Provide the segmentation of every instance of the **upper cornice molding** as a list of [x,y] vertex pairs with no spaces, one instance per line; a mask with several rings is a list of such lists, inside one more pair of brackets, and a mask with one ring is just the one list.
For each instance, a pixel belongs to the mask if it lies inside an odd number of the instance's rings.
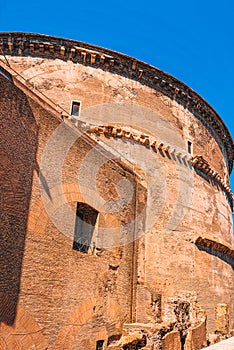
[[155,67],[126,55],[93,45],[87,44],[82,42],[45,35],[26,33],[11,32],[9,33],[0,33],[0,54],[20,56],[25,56],[53,58],[58,58],[64,60],[70,60],[74,62],[99,68],[130,78],[150,87],[162,93],[182,105],[189,110],[208,128],[212,135],[218,142],[222,151],[228,162],[229,172],[232,171],[234,156],[234,146],[232,138],[225,124],[215,110],[197,93],[179,80]]

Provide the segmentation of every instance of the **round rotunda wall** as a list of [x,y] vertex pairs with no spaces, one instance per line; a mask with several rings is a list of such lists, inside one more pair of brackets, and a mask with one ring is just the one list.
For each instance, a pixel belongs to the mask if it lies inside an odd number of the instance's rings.
[[[232,223],[233,201],[229,178],[233,165],[233,141],[223,121],[209,104],[195,92],[177,79],[158,69],[128,56],[102,48],[80,42],[42,35],[22,33],[0,33],[0,44],[1,62],[11,74],[13,78],[17,79],[56,109],[62,120],[67,120],[82,131],[87,133],[94,141],[111,151],[124,162],[128,162],[132,167],[133,172],[145,183],[148,190],[147,205],[142,212],[136,238],[139,244],[137,251],[137,272],[136,305],[141,303],[142,294],[141,287],[154,289],[166,298],[176,295],[196,293],[199,301],[208,314],[208,328],[214,329],[214,306],[219,303],[229,304],[232,321],[234,319],[233,282],[233,248],[234,244]],[[136,312],[136,321],[143,322],[145,317]]]

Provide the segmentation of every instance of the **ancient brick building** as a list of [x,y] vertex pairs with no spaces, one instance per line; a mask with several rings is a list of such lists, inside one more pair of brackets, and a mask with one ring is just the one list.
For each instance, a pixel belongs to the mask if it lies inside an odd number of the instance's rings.
[[207,335],[216,333],[213,337],[225,337],[231,334],[234,320],[233,279],[234,260],[232,219],[233,199],[229,178],[233,165],[233,141],[224,123],[214,110],[195,92],[178,80],[154,67],[122,54],[84,43],[41,35],[17,33],[0,33],[0,42],[1,189],[0,349],[75,350],[133,349],[196,350],[206,344]]

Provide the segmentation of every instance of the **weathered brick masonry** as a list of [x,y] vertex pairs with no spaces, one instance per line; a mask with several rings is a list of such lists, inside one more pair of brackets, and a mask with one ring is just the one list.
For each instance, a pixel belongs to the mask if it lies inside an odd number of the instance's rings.
[[0,74],[0,85],[1,107],[0,109],[1,121],[0,137],[1,141],[1,166],[0,171],[1,191],[1,252],[0,256],[1,262],[0,297],[1,321],[10,324],[14,324],[15,310],[17,305],[20,288],[21,266],[23,254],[30,200],[32,192],[32,188],[33,172],[36,167],[36,157],[38,137],[38,127],[35,120],[27,98],[23,92],[14,86],[12,82],[7,79]]
[[[221,118],[200,96],[179,81],[155,68],[124,55],[83,43],[45,36],[15,33],[2,33],[0,37],[0,52],[1,178],[1,264],[0,287],[0,349],[32,349],[127,350],[132,349],[197,350],[206,344],[207,334],[216,332],[219,338],[230,336],[234,320],[233,239],[232,219],[233,199],[229,179],[233,164],[233,141]],[[79,116],[72,116],[71,102],[79,108]],[[80,232],[90,232],[86,238],[79,236]]]

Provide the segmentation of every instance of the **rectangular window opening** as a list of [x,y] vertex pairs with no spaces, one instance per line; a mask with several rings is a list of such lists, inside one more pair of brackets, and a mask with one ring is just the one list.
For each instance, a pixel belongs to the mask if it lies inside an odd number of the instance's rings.
[[76,214],[75,227],[74,234],[73,249],[79,251],[86,253],[94,253],[96,244],[95,239],[96,234],[95,230],[98,216],[98,211],[93,208],[85,203],[78,202],[77,205]]
[[103,350],[104,348],[104,340],[98,340],[96,343],[96,350]]
[[78,117],[80,116],[81,102],[79,101],[72,101],[71,106],[70,114],[73,116]]
[[192,147],[192,142],[190,141],[188,141],[188,153],[192,155],[193,152]]

